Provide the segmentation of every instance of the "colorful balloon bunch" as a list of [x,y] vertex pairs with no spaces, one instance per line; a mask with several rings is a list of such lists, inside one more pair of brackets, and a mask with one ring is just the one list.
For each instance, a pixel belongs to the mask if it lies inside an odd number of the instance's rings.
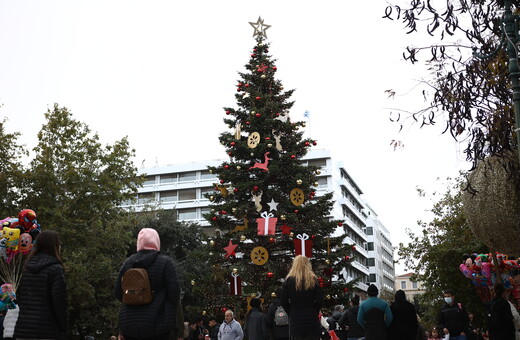
[[31,250],[34,241],[41,230],[41,228],[36,219],[36,213],[30,209],[25,209],[20,211],[17,218],[7,217],[0,221],[1,232],[0,235],[0,256],[8,263],[10,263],[14,256],[19,253],[26,254]]
[[469,278],[475,286],[487,287],[495,285],[497,275],[500,275],[502,283],[504,284],[506,288],[512,288],[512,278],[520,268],[520,259],[509,260],[507,255],[500,253],[496,253],[498,268],[494,265],[490,254],[474,254],[470,255],[466,254],[463,257],[463,263],[460,264],[459,268],[465,277]]

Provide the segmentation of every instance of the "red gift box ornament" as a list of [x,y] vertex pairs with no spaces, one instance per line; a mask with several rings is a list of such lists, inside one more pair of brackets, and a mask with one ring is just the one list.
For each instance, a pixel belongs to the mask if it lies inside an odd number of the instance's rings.
[[230,279],[230,294],[233,295],[240,295],[242,294],[241,285],[241,279],[238,273],[232,273],[231,276],[232,276]]
[[271,213],[267,213],[269,212],[265,211],[261,213],[261,218],[257,218],[256,220],[257,220],[258,235],[275,235],[275,233],[276,223],[278,219],[273,217],[275,216]]
[[312,257],[312,241],[306,233],[302,233],[304,234],[298,234],[294,240],[293,239],[295,250],[296,256],[299,255],[303,255],[309,258]]

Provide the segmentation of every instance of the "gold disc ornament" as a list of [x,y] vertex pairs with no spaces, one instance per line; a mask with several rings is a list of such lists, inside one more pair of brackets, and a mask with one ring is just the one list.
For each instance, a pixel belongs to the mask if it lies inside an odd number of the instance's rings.
[[257,132],[253,132],[249,135],[247,143],[248,147],[253,149],[256,148],[260,141],[260,134]]
[[269,256],[268,252],[264,247],[258,246],[253,249],[251,253],[251,259],[255,265],[264,265],[268,260]]
[[291,190],[290,195],[290,199],[293,205],[297,206],[301,206],[304,202],[304,193],[302,189],[298,188],[295,188]]

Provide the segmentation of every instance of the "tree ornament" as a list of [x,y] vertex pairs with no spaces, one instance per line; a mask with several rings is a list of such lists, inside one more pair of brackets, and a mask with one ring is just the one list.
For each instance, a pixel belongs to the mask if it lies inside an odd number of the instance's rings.
[[314,172],[318,175],[322,174],[321,173],[321,171],[319,169]]
[[269,143],[266,145],[270,148],[273,146],[271,145],[273,144]]
[[250,86],[247,82],[244,86],[246,87],[246,88]]
[[229,165],[227,163],[225,166],[224,164],[224,169],[227,169],[225,170],[229,169]]
[[345,260],[348,261],[350,260],[350,256],[346,255],[348,256],[345,256]]
[[237,89],[237,92],[243,91],[242,90],[239,86]]
[[232,157],[231,156],[234,154],[232,152],[228,152],[228,156]]
[[276,68],[278,67],[274,66],[271,68],[275,71],[278,69]]
[[272,200],[268,203],[267,203],[270,209],[268,210],[270,211],[274,211],[272,210],[276,211],[277,209],[277,207],[279,203],[275,202],[274,199],[270,199]]
[[213,256],[214,255],[213,252],[209,252],[209,256]]
[[260,141],[260,134],[257,132],[253,132],[249,135],[248,139],[247,144],[249,148],[253,149],[257,147]]
[[[237,170],[241,170],[241,166],[237,166],[236,169]],[[235,190],[239,191],[238,190],[238,189],[235,188]]]
[[226,115],[229,115],[231,113],[229,112],[231,111],[227,110],[225,111]]
[[240,295],[242,294],[241,283],[241,279],[238,273],[232,273],[230,279],[230,294],[235,296]]
[[301,206],[304,202],[304,194],[302,189],[298,188],[295,188],[291,190],[290,195],[290,199],[292,204],[296,206]]
[[210,240],[209,244],[210,244],[211,247],[214,247],[215,245],[215,241],[214,240]]
[[232,271],[232,273],[236,273],[234,274],[238,273],[238,269],[237,268],[233,268]]
[[235,142],[231,142],[230,145],[231,146],[233,147],[237,144]]
[[235,250],[238,245],[239,244],[234,244],[233,245],[232,240],[230,240],[228,246],[223,249],[226,250],[226,258],[230,258],[228,257],[233,256],[236,254],[235,251]]
[[252,193],[252,197],[254,202],[256,211],[259,212],[262,210],[261,200],[262,196],[262,191],[258,191],[258,187],[256,186],[254,186]]
[[265,73],[264,75],[263,73],[260,77],[261,79],[265,79],[266,77]]
[[292,232],[288,235],[292,238],[294,238],[294,232]]
[[249,170],[256,168],[260,169],[265,172],[269,170],[267,167],[270,159],[268,156],[270,153],[271,152],[266,152],[264,155],[264,162],[255,162],[254,165],[249,168]]
[[295,209],[294,212],[296,214],[298,214],[299,210],[297,209]]
[[214,196],[210,196],[209,199],[212,203],[214,200]]
[[271,295],[272,298],[276,298],[277,297],[275,292],[272,292]]
[[344,287],[343,289],[344,293],[347,293],[349,291],[348,287]]
[[329,265],[331,263],[330,259],[327,259],[326,258],[325,263]]
[[319,182],[314,182],[314,186],[317,187],[319,186]]
[[275,233],[275,228],[277,220],[272,213],[267,213],[269,212],[265,211],[261,214],[261,218],[256,218],[257,224],[257,230],[258,230],[257,234],[260,235],[274,235]]
[[213,170],[211,168],[209,171],[210,174],[213,174]]
[[273,278],[274,277],[274,273],[270,272],[269,272],[266,274],[267,278]]
[[302,185],[303,181],[300,179],[299,179],[295,182],[299,185]]
[[225,182],[222,178],[220,181],[221,184],[225,183]]
[[243,99],[250,97],[250,93],[246,92],[245,92],[242,97],[243,97]]
[[245,224],[241,225],[236,225],[235,227],[232,231],[232,233],[235,232],[243,231],[247,229],[248,229],[248,219],[244,217],[243,222]]
[[217,219],[216,215],[215,217],[214,215],[212,218],[212,221],[216,221]]
[[331,295],[329,294],[328,293],[325,297],[326,300],[330,300],[331,299]]
[[282,215],[280,216],[281,220],[286,220],[286,215]]
[[268,67],[269,66],[267,66],[262,63],[261,63],[257,70],[257,72],[259,72],[260,73],[265,71]]
[[234,214],[237,210],[238,209],[233,207],[232,210],[232,211]]
[[309,258],[313,257],[312,256],[312,240],[309,239],[309,235],[305,233],[301,233],[303,234],[298,234],[294,240],[293,241],[295,249],[295,252],[296,256],[299,255],[303,255]]
[[245,241],[247,239],[245,235],[241,235],[240,238],[241,241]]
[[344,226],[343,225],[343,222],[338,222],[337,226],[338,225],[340,227]]
[[316,146],[317,144],[317,142],[315,141],[313,141],[313,145]]
[[[233,192],[236,193],[240,190],[239,189],[235,187],[234,189],[233,187]],[[238,166],[237,169],[238,170],[240,170]]]
[[191,280],[191,284],[193,287],[196,283],[195,280]]
[[356,250],[356,246],[354,244],[352,247],[353,252],[354,251]]
[[291,232],[291,230],[292,228],[285,223],[280,227],[280,228],[282,232],[282,234],[287,234],[288,236]]
[[250,55],[253,59],[256,55],[254,53]]
[[295,159],[297,157],[295,155],[291,155],[290,157],[291,159]]
[[256,113],[255,116],[255,117],[260,118],[261,116],[261,114],[260,113]]
[[221,309],[222,313],[225,313],[228,309],[226,307],[222,307]]
[[261,100],[261,98],[262,97],[258,96],[254,99],[259,100]]
[[[272,26],[270,25],[264,24],[264,20],[259,17],[256,23],[254,22],[249,22],[249,23],[254,29],[253,37],[260,37],[267,38],[266,31],[268,29]],[[263,46],[263,44],[258,44],[259,48]]]
[[275,243],[275,238],[271,237],[270,239],[269,237],[269,242],[271,243]]
[[258,246],[253,249],[250,256],[252,261],[255,265],[264,265],[268,260],[269,256],[268,252],[264,247]]
[[250,125],[250,121],[246,121],[246,125]]

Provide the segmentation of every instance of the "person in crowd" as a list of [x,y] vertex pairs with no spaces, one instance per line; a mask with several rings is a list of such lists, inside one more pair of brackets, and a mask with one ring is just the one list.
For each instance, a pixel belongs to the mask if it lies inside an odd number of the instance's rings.
[[211,340],[218,340],[218,333],[220,326],[220,324],[219,324],[214,316],[210,316],[208,319],[208,332],[210,339]]
[[440,340],[441,338],[441,336],[439,330],[437,328],[433,328],[430,333],[430,337],[429,335],[428,340]]
[[282,287],[278,287],[275,292],[276,298],[268,305],[267,321],[267,325],[270,331],[271,337],[272,340],[289,340],[289,324],[277,324],[275,321],[275,314],[277,310],[281,305]]
[[360,300],[359,295],[354,295],[350,301],[350,306],[343,314],[339,321],[340,326],[347,330],[347,340],[358,340],[365,337],[365,331],[363,327],[358,323],[357,318],[358,313],[359,309],[359,304]]
[[45,230],[38,235],[23,269],[20,284],[17,291],[17,303],[20,309],[14,332],[14,338],[21,339],[55,339],[59,340],[66,339],[67,329],[67,292],[63,264],[60,257],[61,243],[57,231]]
[[342,305],[336,305],[331,316],[327,318],[327,321],[329,325],[329,330],[334,330],[336,334],[340,340],[346,340],[347,338],[347,331],[345,330],[343,325],[340,325],[339,321],[343,315],[344,313],[344,306]]
[[284,309],[290,317],[290,335],[297,340],[318,340],[321,334],[321,327],[318,315],[320,311],[323,301],[323,293],[318,283],[317,277],[314,273],[310,262],[308,258],[302,255],[298,255],[294,259],[290,270],[283,285],[281,302]]
[[204,340],[206,333],[208,333],[207,329],[204,327],[203,322],[203,316],[201,315],[196,317],[193,321],[193,323],[190,323],[190,335],[189,339],[192,340]]
[[390,325],[392,321],[392,312],[387,302],[381,299],[377,298],[379,292],[377,287],[372,283],[367,290],[368,299],[361,304],[359,309],[357,318],[358,322],[365,330],[365,340],[378,340],[385,339],[387,335],[387,329]]
[[132,305],[122,304],[120,308],[119,322],[120,340],[135,340],[139,339],[160,340],[167,340],[175,326],[176,318],[175,314],[179,303],[180,293],[180,286],[175,266],[171,257],[160,253],[160,237],[156,230],[149,228],[142,228],[139,233],[137,239],[137,252],[129,257],[123,264],[120,269],[113,293],[120,302],[123,298],[123,294],[121,280],[125,272],[131,268],[136,267],[144,268],[147,270],[151,288],[154,293],[152,302],[141,305]]
[[447,290],[443,293],[445,304],[441,309],[438,316],[438,329],[442,330],[443,334],[450,334],[450,340],[466,340],[466,333],[469,327],[469,318],[467,313],[461,303],[456,303],[455,296],[452,290]]
[[232,310],[226,310],[224,322],[220,326],[218,334],[218,340],[243,340],[244,334],[242,328],[239,322],[234,319],[234,314]]
[[479,340],[481,339],[480,335],[480,331],[474,324],[474,317],[473,313],[469,312],[468,313],[469,325],[467,333],[467,340]]
[[516,330],[514,325],[512,312],[509,303],[505,297],[506,290],[503,284],[497,283],[494,288],[495,296],[491,303],[491,321],[489,326],[490,340],[515,340],[515,334]]
[[417,336],[417,332],[418,324],[415,306],[406,300],[406,296],[404,290],[398,290],[395,294],[395,299],[390,308],[393,316],[392,321],[388,330],[388,340],[415,340]]
[[245,319],[245,323],[244,332],[248,340],[265,340],[269,339],[269,332],[268,330],[266,316],[261,306],[261,300],[257,298],[250,299],[250,305],[251,309],[247,313]]

